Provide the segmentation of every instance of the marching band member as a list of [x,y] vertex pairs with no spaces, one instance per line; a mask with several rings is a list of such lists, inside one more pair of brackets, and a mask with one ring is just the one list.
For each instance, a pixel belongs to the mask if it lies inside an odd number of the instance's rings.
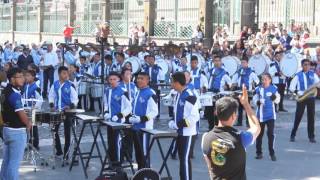
[[[145,67],[144,72],[148,73],[148,74],[150,78],[150,86],[156,93],[158,106],[158,110],[160,113],[160,91],[158,85],[160,82],[161,81],[165,80],[163,79],[164,75],[163,75],[161,67],[156,64],[155,63],[155,56],[151,55],[149,55],[148,58],[148,65]],[[159,118],[159,115],[158,116]]]
[[256,159],[262,159],[262,141],[264,133],[265,127],[266,125],[268,129],[267,133],[269,149],[269,153],[272,161],[276,161],[276,158],[274,150],[274,141],[275,137],[274,133],[274,129],[276,117],[275,104],[278,104],[280,101],[280,95],[277,90],[277,87],[272,84],[272,79],[270,74],[267,73],[262,75],[262,85],[256,88],[255,93],[256,93],[254,97],[253,96],[253,101],[257,106],[257,116],[260,121],[261,132],[260,133],[256,140]]
[[176,99],[174,110],[175,114],[175,118],[169,122],[169,128],[177,130],[178,135],[176,145],[177,143],[177,147],[180,163],[180,170],[179,172],[181,180],[187,180],[192,179],[192,174],[191,159],[190,155],[192,140],[197,133],[197,122],[200,120],[199,109],[197,102],[197,99],[195,95],[191,90],[186,87],[186,80],[184,72],[178,72],[172,75],[172,86],[177,92],[178,90],[178,95]]
[[[131,105],[133,105],[133,101],[138,90],[135,84],[131,81],[132,77],[132,74],[131,69],[125,69],[127,68],[121,70],[121,77],[122,81],[119,84],[119,86],[126,90],[128,92],[130,103],[131,101]],[[130,139],[130,134],[127,133],[127,131],[125,131],[126,136],[123,138],[122,142],[123,149],[127,149],[128,154],[130,159],[132,159],[133,145],[132,141]]]
[[[315,97],[310,97],[301,102],[297,102],[296,108],[294,125],[292,129],[291,134],[290,141],[293,142],[295,141],[296,132],[301,121],[302,117],[304,113],[305,107],[307,107],[307,113],[308,133],[309,141],[312,143],[316,143],[314,131],[315,121]],[[319,82],[319,78],[315,73],[310,70],[310,63],[311,63],[309,59],[303,59],[301,62],[302,67],[302,71],[299,72],[295,75],[290,84],[289,90],[292,92],[296,92],[299,96],[303,95],[306,90],[313,85]]]
[[[83,77],[85,73],[87,73],[89,69],[88,63],[87,65],[86,62],[86,57],[84,56],[80,56],[79,62],[80,60],[79,73],[79,77]],[[80,110],[82,107],[82,98],[83,100],[83,109],[87,109],[87,95],[85,94],[80,95],[79,93],[78,98],[79,99],[78,106],[77,106]],[[80,82],[78,83],[81,83],[81,79]]]
[[[248,59],[245,55],[241,60],[241,67],[236,74],[232,77],[232,81],[233,85],[232,85],[235,89],[240,90],[243,84],[244,84],[249,91],[253,91],[254,90],[254,86],[255,84],[259,84],[260,81],[258,77],[254,71],[249,67],[248,66]],[[236,125],[237,126],[242,126],[243,111],[243,107],[240,102],[238,112],[238,121]],[[247,126],[248,124],[248,117],[247,119]],[[249,97],[249,101],[250,103],[250,99]]]
[[[101,57],[99,52],[97,52],[93,57],[93,61],[91,65],[91,70],[90,68],[91,74],[95,77],[101,77],[102,72],[101,71],[101,60],[100,62],[101,58],[99,57]],[[90,109],[91,111],[95,111],[94,106],[94,102],[97,101],[98,103],[99,108],[100,112],[99,114],[102,113],[102,109],[101,98],[96,98],[90,97]]]
[[131,131],[131,137],[134,144],[135,153],[136,157],[136,160],[138,164],[138,169],[146,167],[145,157],[147,152],[149,145],[150,136],[144,133],[139,129],[144,128],[149,129],[153,129],[154,118],[158,115],[157,100],[156,93],[148,86],[150,79],[149,75],[144,72],[139,72],[137,80],[137,85],[139,89],[135,97],[133,107],[132,115],[129,119],[129,122],[133,124],[133,127]]
[[191,59],[191,68],[190,72],[192,79],[191,83],[192,83],[195,89],[201,91],[199,92],[203,92],[203,89],[205,89],[205,92],[208,88],[208,82],[207,77],[203,74],[201,69],[198,66],[198,60],[197,56],[192,56]]
[[[216,55],[213,58],[214,62],[214,66],[209,72],[209,83],[208,90],[213,92],[216,93],[226,91],[224,90],[228,88],[228,86],[231,86],[232,82],[227,72],[222,68],[222,64],[221,57]],[[210,107],[206,107],[205,111],[206,110],[205,114],[207,117],[209,125],[209,129],[211,130],[214,126],[216,122],[216,118],[214,114],[214,106]]]
[[[132,109],[131,102],[130,102],[128,93],[125,89],[120,86],[119,87],[120,75],[116,72],[110,72],[108,79],[110,86],[106,91],[105,94],[104,98],[105,116],[104,114],[105,120],[110,120],[113,122],[124,123],[125,121],[125,117],[129,115],[131,113]],[[121,150],[121,143],[120,132],[118,131],[113,131],[112,128],[108,127],[108,143],[110,159],[113,162],[120,162]]]
[[112,69],[110,70],[117,72],[119,72],[120,74],[122,67],[122,66],[125,60],[125,56],[124,53],[120,52],[117,52],[115,56],[116,62],[112,65]]
[[4,102],[2,102],[2,109],[1,111],[3,119],[4,124],[3,131],[3,159],[1,167],[0,178],[4,180],[15,179],[15,180],[19,179],[19,169],[20,163],[23,159],[25,149],[27,140],[27,134],[26,130],[29,130],[32,126],[25,112],[23,107],[20,88],[22,88],[24,83],[24,77],[21,69],[17,68],[13,68],[8,71],[7,76],[10,82],[3,91],[2,95]]
[[[49,104],[52,111],[62,111],[75,108],[78,102],[78,97],[77,92],[73,84],[68,80],[69,78],[68,68],[64,66],[62,66],[58,68],[58,70],[59,80],[55,81],[49,92]],[[64,160],[65,159],[67,159],[67,153],[69,149],[70,143],[71,138],[70,133],[72,122],[71,118],[68,115],[64,121],[64,132],[65,140],[64,153],[62,151],[59,134],[58,134],[60,123],[56,125],[54,129],[55,133],[56,155],[59,156],[63,154],[64,154]]]
[[142,65],[146,63],[144,59],[145,56],[150,55],[149,51],[147,49],[147,45],[143,45],[142,47],[142,51],[138,53],[138,57],[140,60],[140,64]]
[[278,91],[281,97],[280,100],[279,104],[279,108],[275,110],[280,111],[286,112],[288,111],[284,109],[283,102],[285,93],[286,83],[286,78],[283,74],[280,68],[280,62],[282,58],[282,52],[278,51],[276,51],[272,62],[270,65],[269,72],[272,77],[272,83],[277,86]]
[[[36,73],[32,70],[28,70],[25,74],[25,77],[26,83],[24,86],[23,95],[24,99],[28,100],[29,99],[35,99],[40,101],[36,102],[35,101],[34,108],[39,109],[41,109],[43,99],[41,95],[41,90],[37,83],[36,84],[35,77]],[[30,138],[30,143],[37,149],[39,150],[39,142],[38,127],[35,125],[34,125],[31,132],[33,136],[33,141],[32,143]],[[29,107],[32,108],[33,106],[33,102],[25,101],[24,104],[25,107]]]

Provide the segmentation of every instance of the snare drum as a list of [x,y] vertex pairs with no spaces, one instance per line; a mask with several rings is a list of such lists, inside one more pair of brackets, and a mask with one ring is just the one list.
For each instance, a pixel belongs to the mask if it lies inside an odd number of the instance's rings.
[[91,89],[91,96],[94,98],[99,98],[103,97],[103,84],[101,84],[101,80],[100,79],[96,79],[96,81],[95,79],[93,84],[92,82]]
[[214,99],[213,96],[214,98],[214,93],[212,92],[206,92],[208,93],[201,94],[200,97],[199,96],[201,106],[205,107],[208,106],[213,106]]
[[87,91],[87,82],[84,82],[80,81],[79,83],[78,90],[78,94],[81,95],[86,95]]

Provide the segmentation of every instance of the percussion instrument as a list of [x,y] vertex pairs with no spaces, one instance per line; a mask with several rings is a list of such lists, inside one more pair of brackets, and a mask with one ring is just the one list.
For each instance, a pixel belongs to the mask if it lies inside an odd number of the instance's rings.
[[69,109],[65,110],[65,112],[66,114],[71,113],[72,114],[83,113],[86,111],[83,109]]
[[225,56],[227,57],[223,57],[221,60],[223,64],[225,70],[228,72],[229,76],[233,76],[237,71],[240,65],[240,61],[237,57],[233,56]]
[[172,97],[168,96],[165,97],[161,99],[163,105],[166,106],[174,106],[174,101]]
[[99,98],[103,97],[103,84],[101,84],[101,80],[102,79],[98,78],[94,80],[93,81],[93,82],[91,86],[91,96],[94,98]]
[[132,73],[134,74],[139,72],[141,68],[140,59],[137,57],[133,56],[129,58],[124,61],[123,66],[127,63],[130,63],[132,68]]
[[87,93],[87,85],[88,83],[81,80],[79,83],[78,88],[78,94],[81,95],[86,95]]
[[318,89],[317,88],[319,87],[320,83],[319,81],[318,83],[316,83],[310,87],[306,90],[305,91],[303,94],[304,95],[299,96],[295,96],[297,97],[295,98],[297,102],[302,102],[309,98],[316,97],[318,92]]
[[54,124],[52,125],[58,124],[62,122],[66,119],[66,117],[63,111],[53,111],[55,112],[50,112],[48,113],[50,118],[49,119],[49,124]]
[[264,73],[268,71],[268,65],[266,57],[260,54],[252,56],[249,60],[249,64],[248,64],[250,68],[252,68],[258,76],[263,74]]
[[285,54],[280,62],[280,68],[282,73],[287,77],[293,77],[297,72],[299,68],[299,63],[297,58],[294,54],[290,53],[286,53],[288,54]]
[[169,70],[169,65],[168,64],[164,59],[160,58],[161,59],[157,59],[156,63],[162,70],[163,74],[167,74]]
[[213,106],[213,102],[217,101],[216,100],[215,97],[216,99],[216,95],[212,92],[208,92],[201,94],[199,98],[201,106],[205,107],[208,106]]
[[106,125],[110,127],[114,130],[118,130],[129,129],[132,127],[132,124],[120,123],[108,121],[102,121],[100,122],[104,125]]

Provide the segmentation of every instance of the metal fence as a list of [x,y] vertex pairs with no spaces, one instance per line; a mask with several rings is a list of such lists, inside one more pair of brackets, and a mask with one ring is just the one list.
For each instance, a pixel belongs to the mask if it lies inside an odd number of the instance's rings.
[[0,3],[0,32],[6,32],[11,30],[11,6],[8,4],[6,4]]
[[45,3],[44,12],[44,17],[43,21],[44,25],[43,30],[44,28],[44,32],[51,33],[62,33],[65,25],[68,23],[68,12],[66,4],[62,1],[56,0],[57,1],[47,2]]
[[17,31],[26,32],[34,32],[38,31],[38,17],[37,13],[38,5],[26,3],[18,3],[16,9],[16,29]]
[[285,27],[289,26],[291,22],[295,22],[297,24],[304,24],[310,27],[317,24],[317,20],[315,15],[319,9],[317,1],[313,0],[283,0],[279,1],[275,0],[258,0],[258,15],[259,19],[258,22],[260,28],[264,22],[277,24],[282,23]]
[[190,38],[199,23],[199,0],[186,0],[182,1],[176,0],[158,0],[156,7],[156,16],[154,30],[154,35],[157,37],[163,37],[176,38],[174,37],[183,38]]

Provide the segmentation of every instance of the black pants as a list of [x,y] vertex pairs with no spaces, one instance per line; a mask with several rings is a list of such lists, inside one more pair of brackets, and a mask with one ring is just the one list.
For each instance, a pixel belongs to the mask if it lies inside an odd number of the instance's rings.
[[168,109],[169,116],[170,118],[174,118],[173,106],[169,106]]
[[82,109],[82,99],[83,101],[83,109],[87,109],[88,108],[87,105],[87,95],[79,95],[78,98],[79,99],[78,106],[79,109]]
[[131,130],[129,131],[131,139],[134,145],[135,153],[135,157],[138,165],[138,169],[146,168],[147,166],[146,158],[145,157],[147,153],[147,151],[149,147],[150,136],[138,130]]
[[[241,103],[240,102],[241,101],[237,101],[239,102],[238,112],[238,124],[241,125],[242,125],[243,119],[243,107]],[[247,113],[245,113],[246,115],[245,114],[246,118],[246,124],[249,125]],[[249,104],[252,98],[247,99],[249,100]]]
[[47,68],[49,69],[44,70],[43,75],[44,80],[43,89],[44,87],[43,92],[43,97],[45,98],[47,97],[48,85],[48,81],[50,81],[50,88],[53,85],[54,81],[54,68],[52,67]]
[[104,112],[101,112],[102,108],[101,102],[101,98],[94,98],[90,96],[90,111],[95,111],[94,102],[97,101],[98,103],[99,110],[102,114]]
[[294,124],[293,128],[291,132],[291,137],[295,137],[296,135],[297,130],[301,121],[302,117],[304,113],[305,108],[307,105],[307,123],[308,135],[309,139],[313,139],[315,136],[314,130],[315,122],[315,99],[313,98],[309,98],[302,102],[297,102]]
[[180,180],[191,180],[192,178],[192,168],[190,152],[191,149],[192,139],[195,136],[183,136],[179,135],[177,138],[177,145],[178,153],[180,164],[179,175],[180,173]]
[[30,132],[30,136],[29,143],[31,143],[34,147],[38,149],[39,147],[39,139],[38,128],[37,126],[33,126]]
[[64,148],[64,152],[62,152],[62,149],[59,134],[58,135],[59,128],[61,123],[55,125],[54,130],[55,134],[55,138],[56,154],[58,155],[62,155],[63,153],[65,158],[70,146],[71,136],[71,131],[72,120],[70,116],[67,116],[65,120],[64,121],[64,131],[65,141]]
[[264,135],[265,127],[266,126],[267,126],[267,130],[268,142],[269,152],[270,156],[274,155],[275,154],[274,149],[274,142],[275,138],[274,131],[274,124],[275,120],[272,119],[265,122],[260,122],[261,131],[259,135],[256,140],[256,153],[258,154],[262,154],[262,140]]
[[107,129],[108,147],[108,151],[111,162],[118,162],[120,161],[121,149],[121,145],[120,132],[118,130],[114,130],[110,127],[108,125]]
[[276,85],[278,89],[278,91],[280,95],[280,101],[278,105],[279,106],[279,110],[283,110],[284,109],[283,104],[284,96],[285,92],[286,84],[276,84]]
[[124,137],[122,138],[121,151],[121,160],[123,161],[125,153],[126,153],[130,161],[132,160],[133,148],[133,141],[132,141],[130,136],[130,132],[126,130],[125,132],[124,130]]
[[208,121],[209,127],[209,131],[213,129],[214,126],[218,124],[217,118],[214,112],[215,110],[215,104],[212,105],[214,106],[205,107],[204,117],[205,115],[205,117]]

